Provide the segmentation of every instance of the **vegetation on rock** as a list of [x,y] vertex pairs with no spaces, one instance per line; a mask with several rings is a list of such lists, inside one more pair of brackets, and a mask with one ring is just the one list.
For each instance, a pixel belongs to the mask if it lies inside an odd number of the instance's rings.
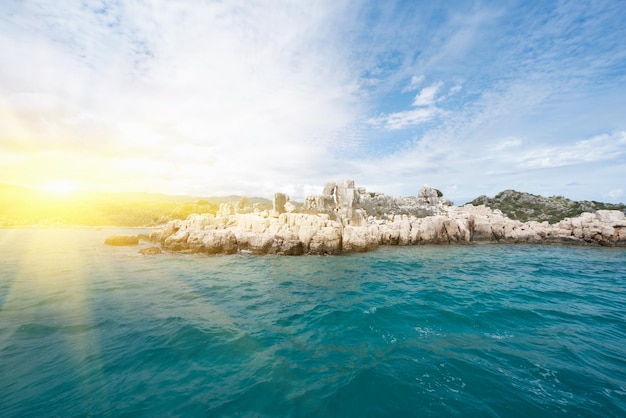
[[565,218],[569,218],[577,216],[584,212],[594,212],[598,210],[618,210],[625,211],[626,205],[622,204],[614,204],[591,201],[576,201],[568,199],[562,196],[545,197],[513,190],[506,190],[499,193],[493,198],[482,195],[468,203],[476,206],[483,205],[500,210],[511,219],[518,220],[523,222],[532,221],[555,223]]

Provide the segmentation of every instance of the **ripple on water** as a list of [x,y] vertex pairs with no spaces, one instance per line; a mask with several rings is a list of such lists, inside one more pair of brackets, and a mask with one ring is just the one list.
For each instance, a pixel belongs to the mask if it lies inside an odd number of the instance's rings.
[[[136,249],[102,247],[102,231],[54,231],[58,244],[50,253],[41,235],[32,248],[23,239],[10,248],[0,248],[0,273],[0,403],[6,416],[70,415],[322,416],[626,416],[626,314],[625,251],[595,248],[484,245],[383,248],[376,252],[335,257],[260,257],[248,255],[216,256],[168,254],[148,258],[137,256]],[[33,239],[47,231],[27,232]],[[59,259],[75,260],[68,264],[58,263]]]

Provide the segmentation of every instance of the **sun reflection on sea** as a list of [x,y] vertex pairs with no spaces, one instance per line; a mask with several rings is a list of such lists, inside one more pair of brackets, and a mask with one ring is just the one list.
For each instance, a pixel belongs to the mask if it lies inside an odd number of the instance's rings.
[[[4,230],[0,237],[0,245],[5,246],[15,245],[21,250],[15,253],[17,259],[5,261],[15,263],[16,272],[0,308],[0,322],[14,324],[11,333],[27,333],[33,329],[61,329],[59,341],[60,349],[67,353],[74,363],[72,370],[79,372],[84,379],[97,379],[103,381],[101,355],[97,337],[95,320],[91,310],[87,281],[89,280],[86,265],[93,247],[82,230],[67,228],[18,228]],[[25,296],[36,304],[25,309]]]

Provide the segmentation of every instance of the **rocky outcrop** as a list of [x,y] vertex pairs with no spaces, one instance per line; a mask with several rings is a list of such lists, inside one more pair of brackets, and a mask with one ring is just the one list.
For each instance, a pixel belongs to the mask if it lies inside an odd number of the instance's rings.
[[146,247],[148,248],[143,248],[139,250],[139,254],[146,255],[152,255],[161,254],[162,252],[162,250],[158,247]]
[[378,193],[369,192],[363,187],[355,187],[354,180],[346,180],[341,184],[330,182],[325,184],[322,195],[307,196],[304,203],[304,210],[309,213],[325,213],[342,220],[343,225],[364,226],[369,216],[380,217],[391,215],[407,215],[420,218],[426,216],[439,215],[445,207],[453,205],[449,200],[443,198],[441,192],[427,185],[420,189],[417,196],[401,197],[393,197]]
[[367,216],[383,217],[387,215],[405,215],[420,218],[428,216],[441,215],[447,206],[452,206],[451,202],[443,198],[441,192],[425,184],[419,191],[417,196],[399,197],[388,196],[381,193],[368,193],[363,188],[360,198],[360,207],[366,212]]
[[305,211],[312,213],[322,213],[331,215],[334,219],[341,220],[343,225],[361,226],[365,225],[366,217],[366,212],[360,205],[361,197],[366,193],[364,188],[357,189],[353,180],[346,180],[340,185],[333,182],[326,183],[324,187],[322,195],[316,195],[308,196],[305,201],[304,206]]
[[[604,210],[564,219],[556,223],[512,220],[501,212],[482,205],[452,206],[438,191],[427,186],[421,189],[417,197],[406,201],[396,198],[384,202],[403,202],[415,212],[368,215],[362,204],[383,195],[370,195],[362,188],[355,188],[353,181],[345,181],[342,185],[327,183],[322,194],[308,197],[305,203],[306,213],[288,212],[285,207],[290,199],[287,195],[275,194],[274,210],[251,213],[233,213],[227,210],[217,215],[190,215],[185,221],[173,220],[149,237],[168,251],[180,251],[210,254],[230,254],[238,252],[291,255],[312,254],[332,254],[371,251],[382,245],[467,244],[476,242],[525,243],[565,243],[587,245],[626,246],[626,218],[623,212]],[[424,213],[430,213],[425,216],[417,216]]]
[[191,215],[186,221],[172,221],[160,230],[153,232],[151,239],[158,242],[168,251],[189,251],[210,254],[223,253],[228,254],[240,251],[258,254],[280,254],[289,255],[312,254],[339,254],[342,250],[343,227],[340,222],[333,220],[326,214],[313,215],[309,214],[284,213],[277,216],[270,216],[266,214],[241,214],[231,215],[225,218],[212,218],[205,215]]
[[601,210],[618,210],[622,211],[626,210],[626,205],[622,204],[615,204],[592,201],[574,201],[561,196],[555,196],[547,197],[511,190],[504,190],[492,198],[482,195],[470,202],[470,204],[477,205],[484,205],[495,209],[499,209],[511,219],[519,220],[524,222],[533,221],[556,223],[567,217],[575,217],[586,212],[592,213]]

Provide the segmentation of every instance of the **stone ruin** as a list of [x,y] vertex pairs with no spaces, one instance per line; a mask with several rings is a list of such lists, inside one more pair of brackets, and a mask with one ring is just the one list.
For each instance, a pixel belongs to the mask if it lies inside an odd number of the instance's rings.
[[341,220],[344,225],[363,226],[367,224],[369,217],[376,217],[396,215],[411,215],[417,217],[423,217],[441,214],[444,207],[453,205],[450,201],[442,198],[440,192],[427,185],[421,188],[417,197],[397,197],[387,196],[381,193],[368,193],[364,187],[356,187],[353,180],[345,179],[341,185],[331,181],[325,184],[322,195],[313,195],[307,196],[304,202],[304,211],[308,213],[325,213],[330,215],[335,219]]
[[273,209],[246,213],[236,213],[249,210],[244,201],[239,205],[224,206],[219,209],[224,213],[236,212],[226,216],[207,214],[192,214],[185,220],[173,220],[151,234],[149,239],[160,243],[165,250],[217,254],[230,254],[238,252],[293,255],[310,254],[334,254],[374,250],[380,245],[405,245],[471,243],[476,241],[522,243],[565,243],[587,245],[626,246],[626,218],[621,211],[598,211],[594,213],[585,213],[575,218],[566,218],[555,224],[532,221],[525,223],[507,218],[501,211],[482,206],[466,205],[462,207],[454,207],[435,189],[425,185],[415,197],[390,197],[383,194],[369,193],[363,188],[356,188],[353,180],[346,180],[341,184],[331,182],[326,184],[321,195],[308,196],[304,203],[304,213],[287,213],[295,208],[286,194],[275,193]]
[[357,189],[353,180],[346,179],[340,186],[334,182],[329,182],[325,184],[322,195],[311,195],[306,198],[304,204],[304,211],[314,213],[325,213],[331,215],[336,219],[341,220],[344,225],[361,226],[365,225],[367,222],[366,212],[359,206],[361,196],[366,193],[364,188]]
[[[370,193],[363,187],[356,187],[354,180],[346,179],[342,183],[328,182],[324,185],[322,194],[310,195],[306,197],[301,211],[309,214],[328,214],[330,219],[339,221],[345,226],[366,226],[371,218],[382,218],[398,215],[404,215],[413,216],[418,218],[441,214],[445,207],[453,204],[443,198],[438,190],[426,185],[420,189],[417,196],[401,197],[388,196],[382,193]],[[242,198],[238,203],[221,203],[216,217],[225,217],[237,214],[256,213],[276,217],[284,213],[300,212],[290,200],[289,194],[275,192],[271,210],[260,210],[257,203],[249,207],[247,198]]]
[[295,211],[296,207],[290,200],[289,194],[281,193],[275,193],[274,195],[273,204],[272,215],[277,216],[283,213],[291,213]]

